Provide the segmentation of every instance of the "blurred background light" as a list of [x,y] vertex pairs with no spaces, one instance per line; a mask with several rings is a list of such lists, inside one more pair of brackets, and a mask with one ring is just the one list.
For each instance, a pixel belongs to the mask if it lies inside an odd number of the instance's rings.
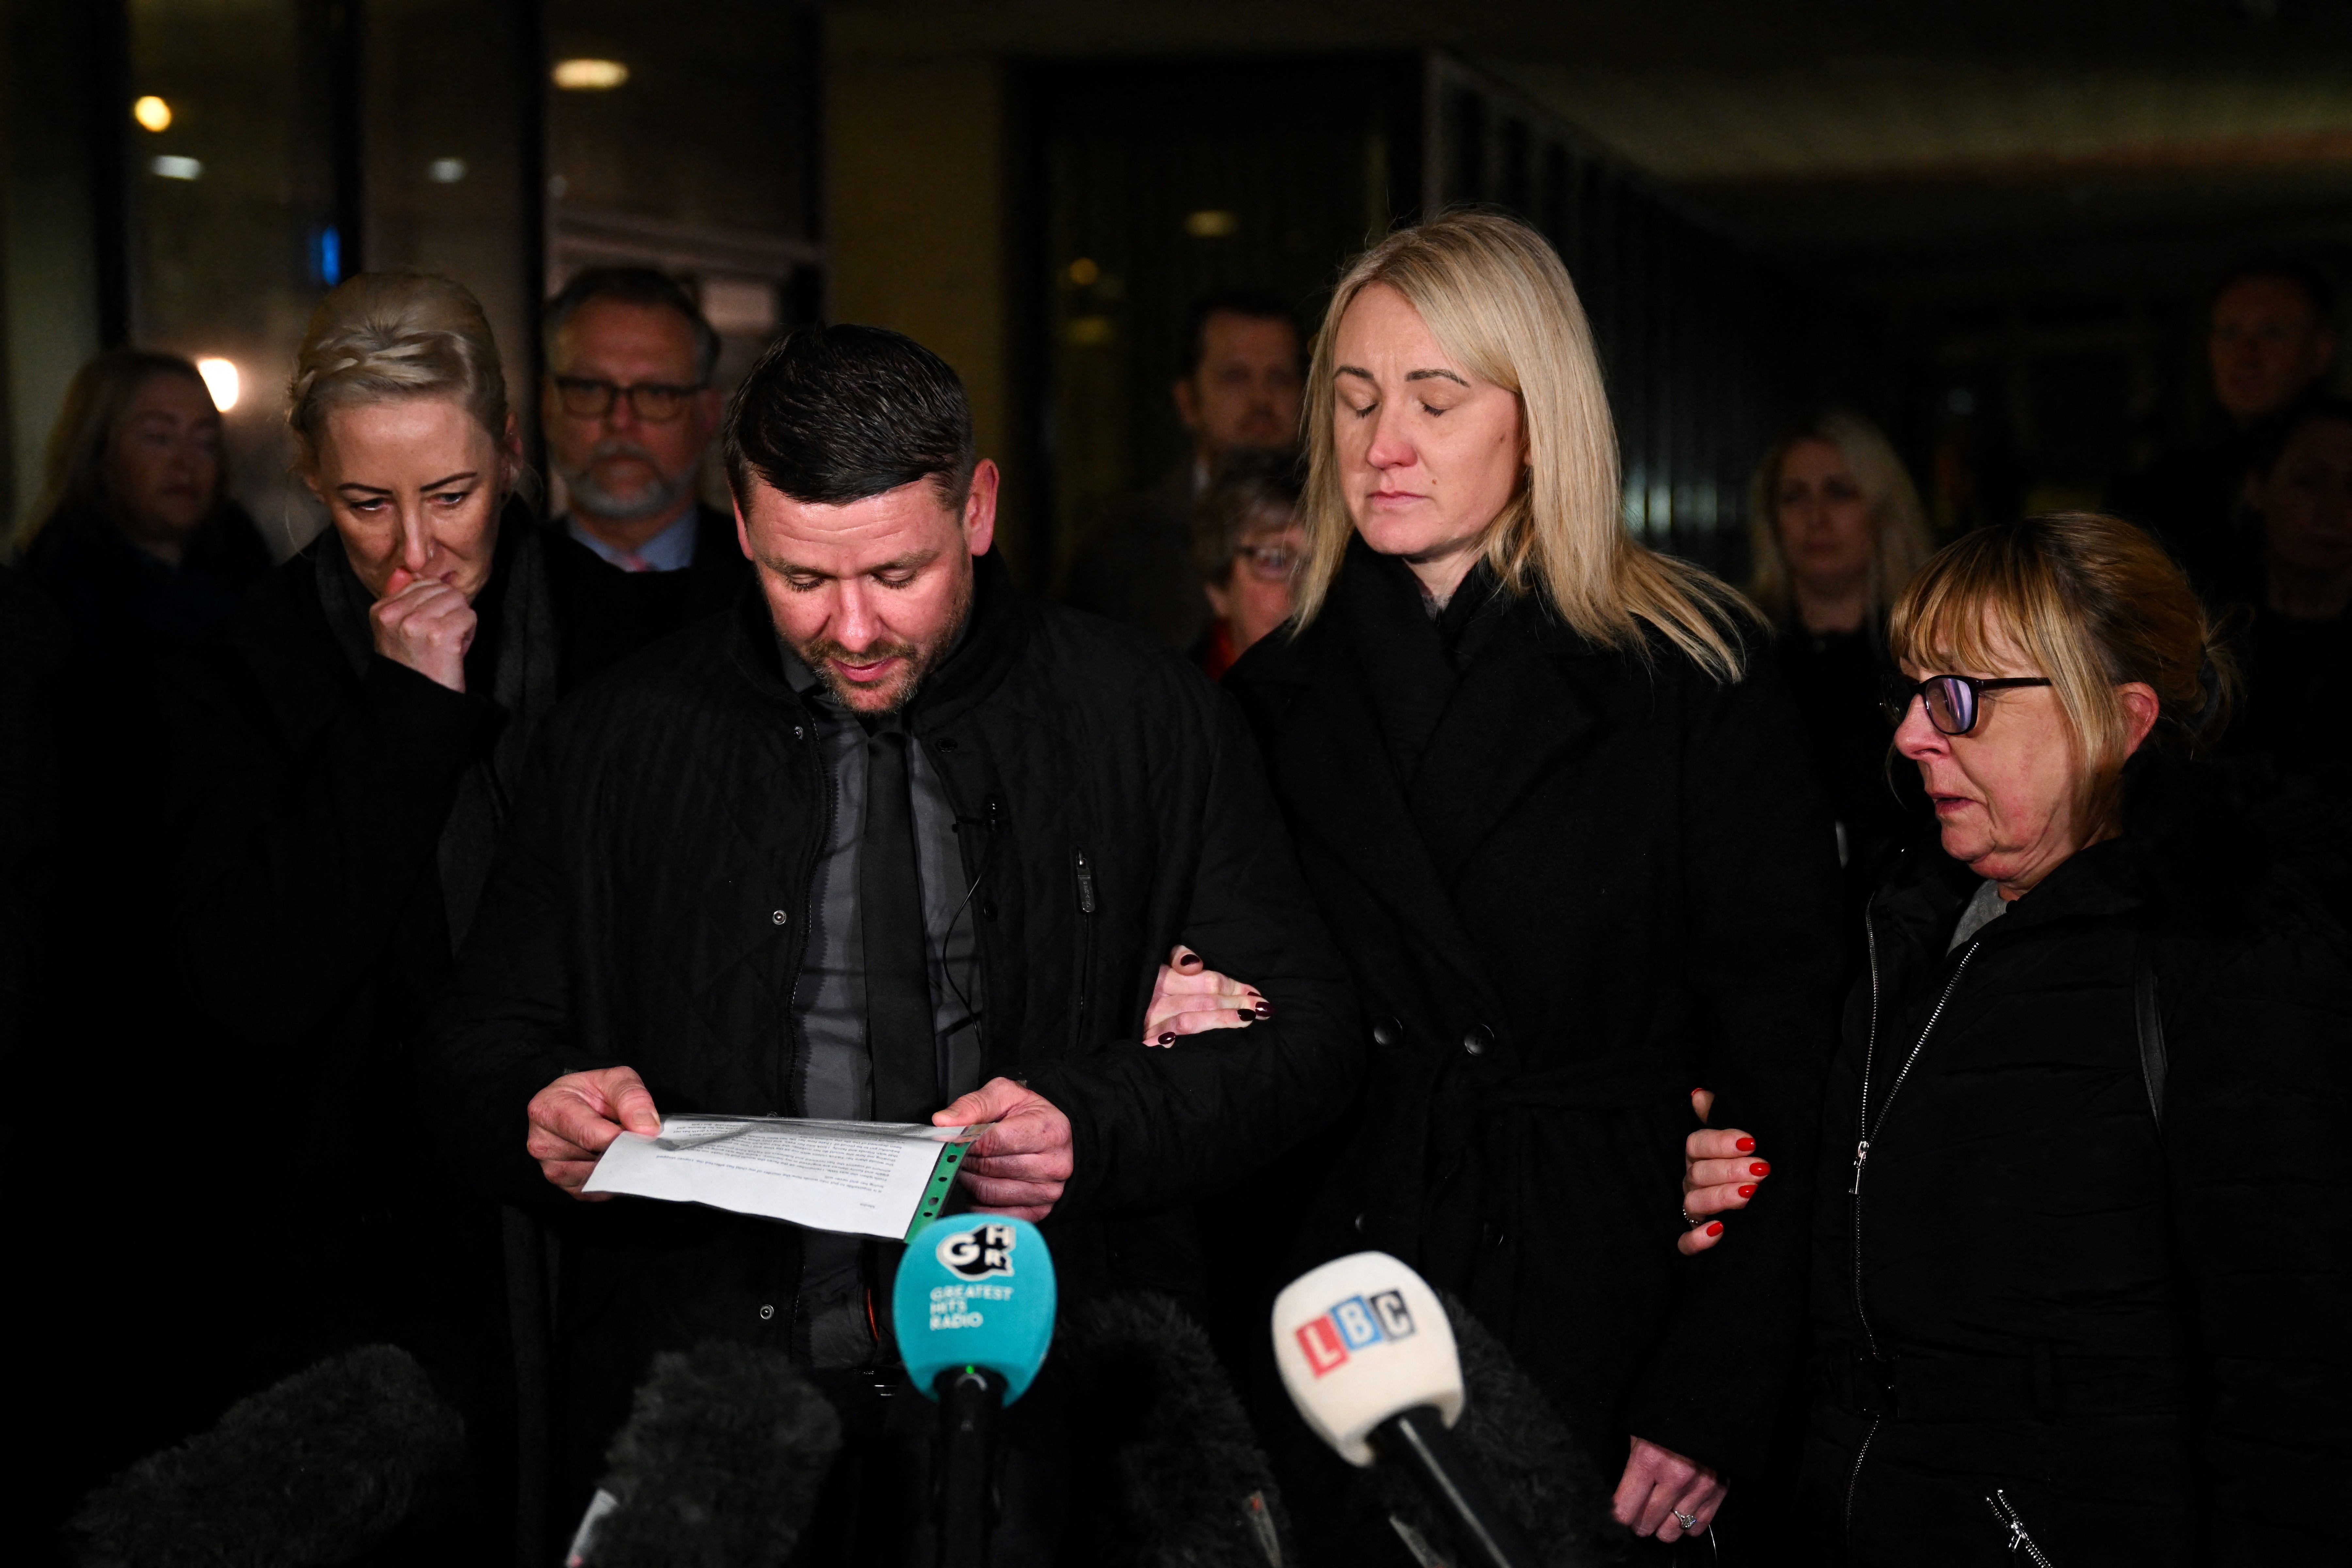
[[1230,237],[1238,231],[1239,224],[1238,215],[1234,211],[1221,209],[1206,209],[1191,212],[1184,220],[1184,227],[1187,234],[1195,238],[1211,238]]
[[454,184],[463,180],[467,171],[467,165],[462,158],[444,157],[433,161],[427,165],[426,174],[431,182],[442,184]]
[[551,73],[554,86],[566,90],[608,90],[624,85],[629,79],[629,68],[625,64],[614,60],[588,58],[575,58],[556,61]]
[[194,181],[202,177],[204,166],[200,160],[185,156],[164,154],[152,158],[149,166],[152,173],[163,178],[184,181]]
[[342,279],[342,250],[341,231],[336,226],[330,224],[320,226],[315,239],[313,258],[319,280],[323,287],[332,288]]
[[137,99],[132,107],[133,119],[150,132],[160,132],[167,129],[173,121],[173,112],[166,100],[158,96],[147,95]]
[[240,376],[236,364],[224,358],[212,357],[196,360],[196,369],[204,381],[217,409],[225,415],[236,407],[240,395]]

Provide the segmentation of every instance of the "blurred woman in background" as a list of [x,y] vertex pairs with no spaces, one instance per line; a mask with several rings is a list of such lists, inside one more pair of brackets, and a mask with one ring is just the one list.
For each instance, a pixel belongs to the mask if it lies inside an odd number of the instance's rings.
[[[1465,1303],[1508,1347],[1583,1443],[1612,1497],[1592,1510],[1662,1543],[1708,1531],[1735,1472],[1753,1476],[1801,1343],[1806,1180],[1835,1013],[1835,845],[1791,707],[1736,595],[1701,572],[1645,549],[1623,527],[1616,435],[1585,314],[1559,257],[1535,230],[1502,216],[1459,213],[1390,236],[1344,274],[1318,341],[1305,430],[1311,455],[1297,634],[1264,639],[1227,677],[1257,731],[1307,875],[1352,970],[1372,1028],[1356,1145],[1331,1162],[1303,1242],[1310,1261],[1374,1247],[1398,1255]],[[1717,1089],[1717,1121],[1748,1129],[1778,1167],[1745,1216],[1745,1246],[1686,1260],[1674,1254],[1690,1084]],[[1285,1490],[1336,1561],[1381,1561],[1386,1510],[1348,1498],[1349,1477],[1303,1458]]]
[[1297,516],[1298,493],[1294,460],[1286,454],[1243,451],[1227,458],[1196,504],[1192,552],[1213,618],[1192,657],[1213,680],[1221,679],[1241,654],[1287,619],[1293,609],[1293,588],[1306,549],[1306,536]]
[[1827,1101],[1814,1249],[1816,1345],[1822,1376],[1805,1459],[1804,1491],[1826,1540],[1861,1564],[2341,1563],[2352,1552],[2344,1411],[2351,1400],[2352,1241],[2337,1197],[2336,1131],[2352,1114],[2352,979],[2344,931],[2326,917],[2291,863],[2305,851],[2194,756],[2216,735],[2231,701],[2230,661],[2186,578],[2153,540],[2113,518],[2067,514],[1974,531],[1933,559],[1894,607],[1895,745],[1921,776],[1939,824],[1942,852],[1908,855],[1870,906],[1870,981],[1853,992]]
[[185,645],[226,616],[271,563],[251,519],[228,496],[221,417],[195,366],[176,355],[125,349],[101,353],[76,373],[49,439],[43,495],[15,542],[24,565],[68,618],[79,656],[119,675],[146,670],[158,654]]
[[2250,702],[2231,733],[2231,751],[2270,755],[2286,771],[2314,775],[2340,795],[2352,787],[2352,739],[2342,725],[2313,721],[2339,698],[2352,676],[2352,403],[2326,397],[2299,409],[2259,455],[2247,480],[2246,500],[2262,524],[2261,584],[2247,632]]
[[1924,829],[1930,819],[1909,769],[1889,770],[1889,737],[1879,702],[1881,682],[1890,668],[1885,645],[1885,614],[1929,552],[1929,536],[1917,492],[1894,449],[1875,426],[1851,412],[1831,411],[1789,434],[1768,453],[1754,477],[1750,499],[1752,574],[1748,593],[1774,623],[1778,657],[1799,709],[1811,761],[1837,821],[1851,915],[1857,917],[1893,850]]

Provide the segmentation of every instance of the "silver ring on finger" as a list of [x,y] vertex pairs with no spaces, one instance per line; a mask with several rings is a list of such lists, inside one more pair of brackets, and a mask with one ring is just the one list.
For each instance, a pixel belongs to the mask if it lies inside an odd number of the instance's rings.
[[1699,1521],[1694,1514],[1686,1513],[1679,1510],[1672,1510],[1673,1515],[1685,1532],[1696,1532],[1698,1528]]

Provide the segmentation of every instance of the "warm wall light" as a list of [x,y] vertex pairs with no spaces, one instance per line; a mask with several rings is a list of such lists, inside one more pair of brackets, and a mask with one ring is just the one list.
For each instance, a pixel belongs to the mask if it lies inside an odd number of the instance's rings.
[[148,95],[136,99],[131,110],[134,121],[150,132],[162,132],[171,125],[173,117],[171,108],[162,97]]
[[1239,226],[1237,215],[1234,211],[1219,209],[1203,209],[1189,214],[1183,223],[1188,236],[1197,238],[1228,237],[1236,232]]
[[204,166],[200,160],[189,157],[165,154],[152,158],[149,166],[152,173],[163,178],[184,181],[193,181],[201,178]]
[[235,408],[240,395],[240,377],[236,366],[226,359],[215,357],[196,360],[196,369],[204,381],[217,409],[225,414]]
[[629,68],[622,62],[599,58],[576,58],[557,61],[552,68],[551,79],[557,88],[568,90],[608,90],[624,85],[629,78]]

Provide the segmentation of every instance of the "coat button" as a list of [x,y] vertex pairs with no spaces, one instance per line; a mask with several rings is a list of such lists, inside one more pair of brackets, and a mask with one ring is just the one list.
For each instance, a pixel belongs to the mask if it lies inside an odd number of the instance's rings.
[[804,738],[804,728],[800,725],[794,725],[793,732],[796,740]]
[[771,1304],[762,1304],[759,1310],[759,1315],[762,1321],[772,1320],[774,1315],[774,1307]]
[[1375,1044],[1385,1048],[1395,1047],[1402,1037],[1402,1024],[1396,1019],[1386,1019],[1375,1024],[1370,1034]]
[[1462,1047],[1465,1054],[1474,1058],[1485,1055],[1494,1040],[1493,1031],[1486,1026],[1481,1024],[1473,1026],[1463,1037]]
[[992,900],[984,900],[981,907],[981,912],[983,919],[990,921],[994,921],[998,917],[998,908]]
[[778,926],[782,926],[788,922],[788,912],[781,909],[772,911],[772,923]]

